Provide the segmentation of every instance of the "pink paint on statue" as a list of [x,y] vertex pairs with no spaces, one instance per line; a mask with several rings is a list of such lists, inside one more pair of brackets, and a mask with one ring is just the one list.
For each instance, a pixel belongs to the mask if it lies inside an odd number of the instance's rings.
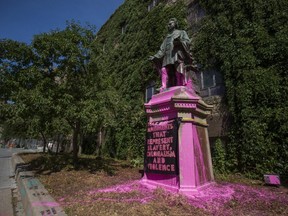
[[208,182],[207,175],[206,176],[207,170],[207,166],[205,163],[204,158],[205,158],[201,147],[200,138],[195,125],[192,127],[193,133],[194,149],[195,167],[196,186],[199,186],[204,184]]
[[146,144],[147,146],[145,152],[145,164],[146,166],[144,175],[142,180],[143,184],[147,184],[147,186],[153,188],[159,186],[165,187],[165,188],[173,191],[178,190],[179,181],[178,170],[177,148],[178,136],[177,138],[178,122],[174,119],[166,121],[148,122]]
[[[176,191],[188,195],[192,195],[208,186],[214,180],[210,173],[208,158],[206,146],[207,144],[209,147],[209,141],[205,140],[209,137],[207,135],[206,137],[207,129],[202,126],[204,132],[201,133],[202,137],[199,137],[195,123],[192,121],[181,122],[178,132],[179,134],[179,153],[178,157],[179,163],[179,175],[172,176],[159,174],[144,173],[143,182],[151,185],[151,187],[160,186],[172,191]],[[162,124],[157,121],[164,120],[168,122],[179,117],[184,113],[189,118],[194,119],[195,111],[200,108],[199,106],[200,97],[198,96],[192,91],[183,86],[175,86],[153,96],[149,103],[145,104],[147,115],[149,119],[149,125],[154,124]],[[150,142],[153,144],[158,140],[147,140],[147,146]],[[164,77],[167,75],[167,69],[163,69]],[[183,80],[182,74],[179,74],[179,80]],[[187,81],[186,85],[190,85],[189,80]],[[201,103],[201,107],[206,104]],[[202,148],[206,151],[204,153]]]
[[183,74],[179,72],[176,72],[176,80],[177,78],[176,83],[177,81],[176,85],[179,86],[184,86],[185,84],[184,83]]
[[196,184],[195,179],[195,162],[194,157],[193,138],[194,134],[192,132],[192,124],[187,122],[182,122],[179,131],[179,136],[181,139],[179,143],[179,158],[180,180],[180,192],[182,193],[186,193],[195,191]]
[[178,190],[179,180],[179,176],[177,175],[158,174],[153,173],[144,173],[144,175],[141,181],[141,184],[145,185],[146,187],[150,189],[154,189],[158,187],[162,187],[168,190],[173,192],[177,192]]
[[[175,74],[176,81],[175,86],[186,86],[189,90],[193,90],[192,81],[192,79],[188,76],[189,77],[184,77],[183,73],[176,71]],[[160,92],[161,92],[165,91],[168,87],[170,88],[173,86],[167,86],[167,83],[169,83],[169,76],[168,74],[170,73],[168,68],[167,67],[163,67],[162,69],[161,67],[161,85]]]
[[161,68],[161,83],[162,85],[160,89],[160,92],[164,91],[167,87],[168,79],[168,71],[166,67],[162,67],[164,68]]
[[187,79],[185,83],[184,81],[184,86],[188,87],[186,88],[189,89],[194,91],[194,90],[192,82],[193,84],[193,82],[191,78],[185,78]]
[[[192,91],[187,89],[185,86],[174,86],[176,87],[171,87],[165,91],[162,92],[158,94],[153,95],[151,100],[146,104],[145,105],[146,107],[156,105],[161,105],[165,106],[167,102],[170,102],[172,98],[176,98],[182,93],[185,98],[185,100],[189,99],[192,100],[188,103],[196,103],[200,98],[199,96],[195,94],[196,93]],[[168,112],[170,110],[163,110],[162,113]]]

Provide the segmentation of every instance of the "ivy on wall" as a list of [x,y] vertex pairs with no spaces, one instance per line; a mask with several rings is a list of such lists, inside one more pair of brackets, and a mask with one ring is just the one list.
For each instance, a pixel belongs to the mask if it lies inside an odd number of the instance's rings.
[[223,75],[226,88],[226,96],[227,104],[232,120],[229,130],[230,134],[227,146],[227,160],[231,170],[243,172],[253,176],[260,176],[266,173],[287,173],[288,169],[288,112],[287,105],[288,84],[287,73],[288,37],[287,14],[288,2],[283,0],[277,1],[270,0],[266,1],[259,0],[255,1],[238,0],[228,1],[209,1],[203,0],[199,2],[206,12],[206,16],[201,23],[201,28],[195,40],[194,53],[201,64],[209,68],[217,68]]
[[146,119],[144,109],[145,89],[151,80],[160,82],[160,78],[157,72],[148,60],[149,56],[155,54],[158,50],[163,40],[167,33],[167,25],[169,18],[176,17],[179,21],[181,28],[187,28],[186,15],[186,7],[182,1],[168,5],[161,1],[152,10],[148,11],[149,2],[144,2],[140,0],[127,0],[111,17],[105,25],[100,30],[94,43],[95,59],[101,72],[102,79],[99,81],[106,87],[106,93],[105,97],[109,100],[110,97],[114,98],[107,103],[111,105],[107,109],[107,118],[111,112],[114,119],[103,124],[102,127],[106,130],[105,152],[109,152],[110,155],[122,158],[142,157],[144,148],[145,138]]

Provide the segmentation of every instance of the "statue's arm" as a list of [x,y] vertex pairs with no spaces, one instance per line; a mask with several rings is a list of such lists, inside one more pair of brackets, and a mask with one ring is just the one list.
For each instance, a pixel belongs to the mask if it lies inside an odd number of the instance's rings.
[[191,43],[191,41],[186,31],[183,30],[181,35],[183,40],[187,41],[187,42]]
[[180,37],[181,44],[187,56],[189,56],[189,58],[193,57],[191,55],[190,49],[191,41],[189,37],[188,36],[187,32],[183,30]]
[[182,45],[188,48],[190,47],[191,41],[189,37],[188,36],[187,32],[183,30],[180,37],[180,42],[181,40]]
[[160,50],[154,55],[149,57],[149,60],[154,61],[152,60],[159,59],[160,59],[164,57],[165,53],[165,40],[164,40],[160,47]]

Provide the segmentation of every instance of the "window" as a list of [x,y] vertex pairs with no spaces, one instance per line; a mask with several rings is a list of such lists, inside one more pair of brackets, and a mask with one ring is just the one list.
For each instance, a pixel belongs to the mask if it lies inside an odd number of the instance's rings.
[[201,8],[198,2],[199,1],[193,1],[188,7],[188,20],[192,28],[192,32],[195,33],[198,31],[199,25],[198,27],[198,22],[205,16],[205,12],[203,8]]
[[124,34],[126,31],[128,24],[126,22],[122,22],[124,23],[121,23],[120,28],[121,26],[121,34]]
[[153,81],[152,80],[146,88],[145,101],[145,103],[148,103],[152,97],[155,93],[155,82]]
[[221,73],[215,70],[210,70],[208,71],[200,72],[197,77],[198,77],[200,86],[200,94],[202,97],[206,97],[216,95],[223,95],[225,90],[224,88],[223,79]]
[[148,6],[148,12],[152,10],[156,5],[157,7],[157,5],[159,2],[159,0],[153,0]]

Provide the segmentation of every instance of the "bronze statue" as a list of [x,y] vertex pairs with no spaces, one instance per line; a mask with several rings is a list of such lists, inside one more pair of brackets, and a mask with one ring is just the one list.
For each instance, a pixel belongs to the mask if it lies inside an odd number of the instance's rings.
[[161,70],[160,68],[162,85],[159,92],[161,92],[170,87],[175,86],[185,86],[190,89],[192,89],[192,76],[189,70],[188,71],[188,66],[192,66],[192,56],[190,52],[190,44],[191,42],[185,30],[178,30],[178,23],[176,18],[170,18],[168,25],[168,33],[161,46],[159,51],[154,55],[149,58],[156,65],[161,64]]

